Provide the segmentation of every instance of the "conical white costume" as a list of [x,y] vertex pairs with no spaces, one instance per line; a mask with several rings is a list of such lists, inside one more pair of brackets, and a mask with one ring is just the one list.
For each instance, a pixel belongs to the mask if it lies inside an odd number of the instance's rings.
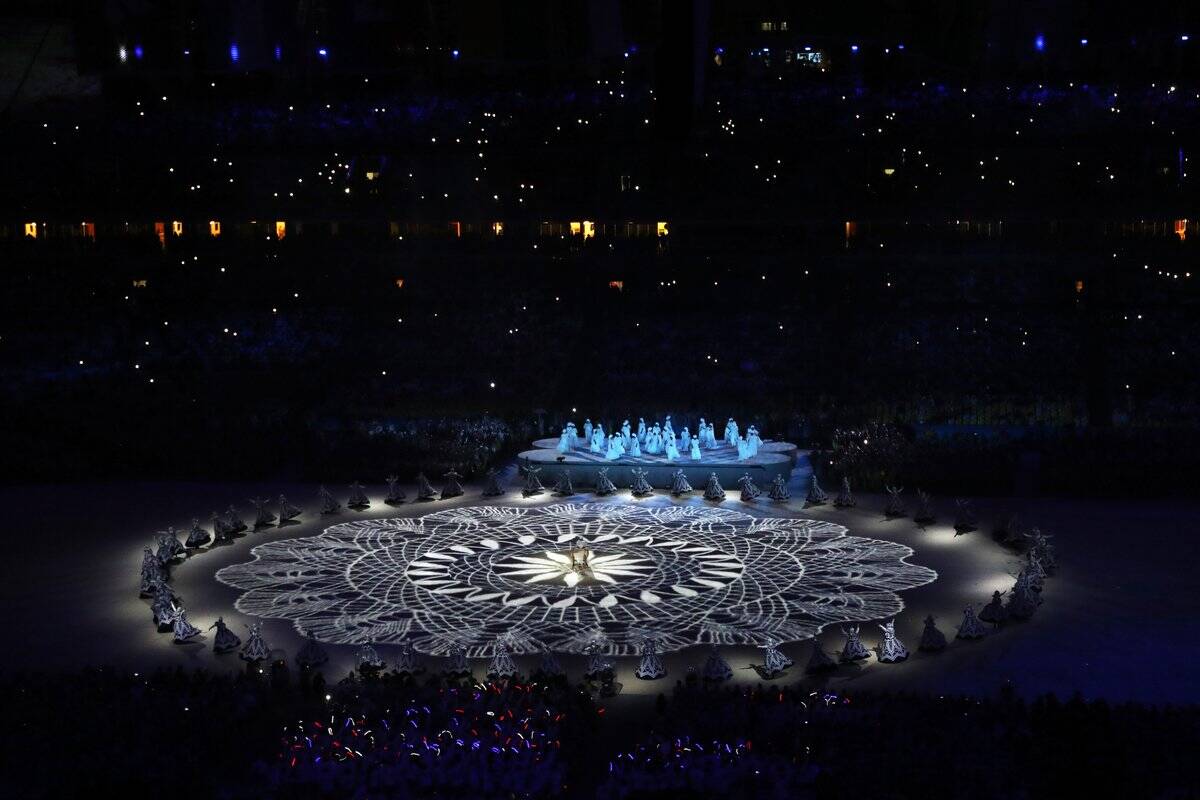
[[871,654],[861,641],[860,636],[860,626],[856,624],[840,628],[847,639],[838,659],[844,663],[869,659]]
[[895,633],[894,620],[889,620],[888,622],[879,626],[884,634],[884,640],[880,646],[878,660],[884,663],[892,663],[905,660],[909,654],[902,642],[898,639]]
[[248,624],[249,635],[239,654],[240,658],[251,663],[256,663],[268,659],[270,655],[270,648],[261,636],[261,623]]
[[648,639],[643,642],[642,654],[639,664],[635,671],[635,677],[642,680],[655,680],[666,676],[666,669],[657,651],[657,642],[652,639]]
[[965,608],[963,619],[957,631],[956,637],[962,639],[976,639],[981,638],[987,634],[987,630],[983,623],[976,616],[973,605],[969,605]]

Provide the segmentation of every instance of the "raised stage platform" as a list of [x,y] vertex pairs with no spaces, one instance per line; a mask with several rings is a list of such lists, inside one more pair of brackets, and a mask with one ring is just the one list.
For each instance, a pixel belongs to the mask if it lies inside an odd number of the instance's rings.
[[796,461],[798,448],[789,442],[765,441],[756,457],[742,461],[737,460],[737,448],[721,442],[717,448],[701,451],[702,459],[694,460],[682,452],[679,459],[669,462],[664,455],[625,456],[613,461],[606,460],[603,453],[594,453],[584,446],[565,455],[557,452],[558,438],[547,438],[533,441],[534,449],[520,453],[520,459],[542,468],[540,476],[547,488],[553,484],[562,470],[567,470],[577,490],[594,486],[599,467],[608,467],[608,478],[620,489],[629,487],[632,483],[632,468],[639,467],[646,471],[647,480],[656,488],[669,489],[674,471],[683,469],[689,483],[698,491],[702,491],[711,473],[716,473],[719,481],[726,491],[737,490],[739,477],[748,473],[756,484],[764,490],[779,475],[787,482]]

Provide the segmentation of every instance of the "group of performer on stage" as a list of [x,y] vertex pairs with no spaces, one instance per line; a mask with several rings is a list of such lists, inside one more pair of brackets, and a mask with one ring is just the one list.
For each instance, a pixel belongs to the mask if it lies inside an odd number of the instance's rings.
[[738,423],[731,417],[726,423],[723,437],[719,444],[715,434],[715,425],[700,418],[696,435],[692,435],[686,425],[677,437],[672,425],[671,415],[667,415],[661,425],[657,422],[649,428],[643,418],[639,418],[636,433],[626,418],[619,431],[606,436],[602,424],[593,425],[590,419],[585,419],[581,438],[573,420],[562,429],[557,451],[565,455],[585,447],[592,453],[603,454],[606,460],[617,460],[623,457],[664,456],[668,462],[678,460],[682,451],[693,460],[702,460],[701,450],[713,450],[727,446],[736,448],[738,461],[743,461],[755,458],[763,442],[755,425],[749,426],[745,435],[739,435]]

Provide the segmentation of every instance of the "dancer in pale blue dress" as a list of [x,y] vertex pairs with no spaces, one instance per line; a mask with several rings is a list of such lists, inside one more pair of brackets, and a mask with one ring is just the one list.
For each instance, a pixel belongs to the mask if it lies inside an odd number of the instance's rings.
[[727,443],[732,446],[736,446],[739,438],[738,426],[736,422],[733,418],[729,418],[726,424],[724,438]]
[[637,428],[637,437],[641,444],[645,444],[647,433],[647,429],[644,418],[639,417],[639,422]]
[[609,436],[607,440],[607,448],[605,456],[606,460],[613,461],[619,459],[621,454],[619,448],[619,438],[615,434]]
[[739,436],[737,440],[738,461],[744,461],[749,459],[747,442],[744,436]]
[[593,428],[590,418],[586,418],[584,424],[583,429],[584,441],[590,444],[592,440]]
[[572,449],[579,447],[579,441],[577,429],[573,421],[567,422],[567,431],[569,435],[569,441]]
[[687,451],[690,449],[691,437],[687,426],[685,426],[680,435],[679,449],[682,451]]
[[697,461],[701,459],[700,446],[700,439],[697,437],[691,441],[690,453],[691,459]]
[[629,452],[630,456],[638,458],[642,457],[641,445],[637,437],[632,437],[631,448]]
[[568,454],[573,448],[573,437],[568,428],[563,428],[557,448],[557,451],[561,454]]
[[623,445],[626,450],[630,449],[632,439],[630,422],[626,418],[621,427],[621,436]]
[[622,436],[618,434],[614,434],[613,437],[619,456],[624,456],[626,452],[626,448]]
[[658,455],[661,451],[661,431],[659,425],[656,423],[647,436],[644,450],[647,455]]
[[679,453],[673,432],[665,437],[666,447],[666,456],[668,461],[673,461],[679,458]]
[[697,433],[696,435],[699,440],[700,447],[706,447],[705,432],[707,425],[705,419],[701,416],[697,428]]
[[590,451],[596,453],[600,453],[604,451],[606,441],[602,426],[598,425],[592,429]]
[[749,458],[753,458],[757,456],[762,441],[758,432],[756,426],[751,425],[748,430],[747,438],[748,454]]
[[671,416],[667,415],[664,422],[663,429],[664,433],[674,437],[674,432],[671,420]]

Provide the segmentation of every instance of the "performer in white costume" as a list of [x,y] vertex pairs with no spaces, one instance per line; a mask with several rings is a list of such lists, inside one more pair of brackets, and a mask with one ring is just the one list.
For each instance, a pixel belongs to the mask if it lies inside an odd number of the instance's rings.
[[679,454],[673,432],[666,437],[666,456],[668,461],[673,461],[679,458]]
[[756,426],[751,425],[747,435],[748,457],[753,458],[757,456],[762,441],[758,432]]
[[661,432],[660,426],[656,423],[647,435],[644,452],[649,455],[656,455],[660,453],[662,449]]
[[609,436],[607,440],[607,447],[605,456],[606,460],[616,460],[620,457],[619,444],[619,438],[615,434]]

